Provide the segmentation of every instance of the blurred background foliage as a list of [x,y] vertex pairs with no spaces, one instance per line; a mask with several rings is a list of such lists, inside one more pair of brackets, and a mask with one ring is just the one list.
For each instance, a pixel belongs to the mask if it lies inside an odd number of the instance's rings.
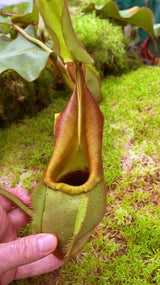
[[[118,24],[115,20],[109,19],[101,19],[93,13],[85,15],[82,11],[91,1],[97,5],[102,5],[106,3],[106,0],[67,0],[69,7],[74,28],[78,37],[84,46],[84,47],[94,59],[96,69],[99,73],[101,78],[109,74],[113,74],[118,76],[131,70],[134,70],[141,66],[143,63],[136,53],[128,51],[129,39],[125,34],[122,26]],[[41,74],[39,78],[32,82],[28,82],[21,78],[20,75],[13,71],[7,71],[0,75],[0,127],[4,127],[14,121],[20,121],[25,115],[34,116],[37,112],[46,107],[50,104],[59,91],[62,92],[67,93],[68,91],[63,83],[50,69],[46,68]],[[17,5],[6,6],[3,11],[10,13],[19,13],[23,14],[27,7],[28,3],[24,2]],[[120,9],[125,9],[135,5],[143,6],[146,5],[146,1],[124,1],[117,0],[116,2]],[[11,39],[15,38],[17,36],[17,32],[10,26],[0,24],[0,34],[9,34]],[[155,9],[157,1],[147,1],[150,8],[153,8],[153,2],[155,3],[154,8]]]

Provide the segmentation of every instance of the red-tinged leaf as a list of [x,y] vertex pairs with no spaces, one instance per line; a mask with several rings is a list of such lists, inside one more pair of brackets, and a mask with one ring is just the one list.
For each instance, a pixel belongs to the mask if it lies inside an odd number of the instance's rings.
[[159,60],[159,58],[154,58],[154,57],[150,51],[149,50],[149,46],[151,38],[149,36],[141,45],[141,55],[144,59],[149,60],[151,64],[157,64]]

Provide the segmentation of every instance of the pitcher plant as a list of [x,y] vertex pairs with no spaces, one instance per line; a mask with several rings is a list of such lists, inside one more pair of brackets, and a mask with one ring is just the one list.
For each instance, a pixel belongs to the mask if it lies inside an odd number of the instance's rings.
[[55,142],[52,155],[44,174],[43,180],[34,192],[32,196],[32,202],[33,210],[29,208],[11,194],[1,189],[0,193],[10,199],[16,204],[25,212],[33,218],[32,225],[33,229],[33,233],[42,233],[40,232],[54,233],[58,238],[58,246],[55,253],[58,257],[67,259],[78,253],[83,247],[87,241],[93,229],[103,217],[105,210],[105,192],[102,161],[102,143],[103,121],[103,116],[95,100],[87,87],[82,66],[77,66],[77,84],[70,100],[65,108],[60,114],[56,115],[55,126]]
[[[36,0],[35,2],[38,9],[45,21],[46,26],[52,37],[55,41],[55,48],[57,55],[66,67],[66,71],[69,77],[74,77],[73,81],[75,85],[73,93],[66,107],[60,114],[56,114],[54,130],[55,136],[55,141],[52,155],[44,173],[42,181],[32,194],[32,207],[30,208],[25,205],[15,196],[1,188],[0,189],[0,194],[6,197],[12,201],[28,215],[32,217],[32,225],[33,233],[52,233],[56,235],[58,239],[58,246],[54,253],[58,257],[67,260],[77,254],[84,246],[91,234],[93,229],[103,217],[105,210],[105,203],[106,197],[103,172],[102,157],[103,116],[95,99],[88,87],[86,81],[86,74],[88,66],[92,61],[91,57],[87,53],[79,43],[72,27],[66,0],[49,0]],[[57,28],[61,33],[54,33],[54,20]],[[56,13],[53,7],[58,7]]]

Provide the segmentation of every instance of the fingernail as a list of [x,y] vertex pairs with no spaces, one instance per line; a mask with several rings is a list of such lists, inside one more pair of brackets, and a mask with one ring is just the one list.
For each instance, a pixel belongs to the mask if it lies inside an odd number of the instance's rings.
[[42,237],[38,238],[38,246],[40,251],[43,252],[53,251],[55,248],[55,239],[53,235],[46,235],[44,236],[40,236]]

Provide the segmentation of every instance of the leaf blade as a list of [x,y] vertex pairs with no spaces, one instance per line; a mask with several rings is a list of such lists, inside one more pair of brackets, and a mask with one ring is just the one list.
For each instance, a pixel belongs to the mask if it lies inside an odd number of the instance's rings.
[[52,38],[54,45],[55,50],[58,55],[63,58],[64,62],[68,62],[77,61],[92,64],[93,60],[80,43],[76,36],[71,22],[67,4],[66,0],[55,0],[51,1],[43,0],[35,0],[36,6],[39,11]]
[[[44,68],[45,67],[49,57],[50,53],[43,50],[37,45],[27,40],[20,34],[18,34],[17,38],[12,41],[7,42],[2,39],[0,39],[1,50],[0,51],[0,73],[1,73],[9,69],[11,69],[15,71],[20,74],[23,78],[29,81],[32,81],[36,79]],[[34,31],[31,27],[27,27],[26,31],[30,32],[31,35],[34,35]]]

